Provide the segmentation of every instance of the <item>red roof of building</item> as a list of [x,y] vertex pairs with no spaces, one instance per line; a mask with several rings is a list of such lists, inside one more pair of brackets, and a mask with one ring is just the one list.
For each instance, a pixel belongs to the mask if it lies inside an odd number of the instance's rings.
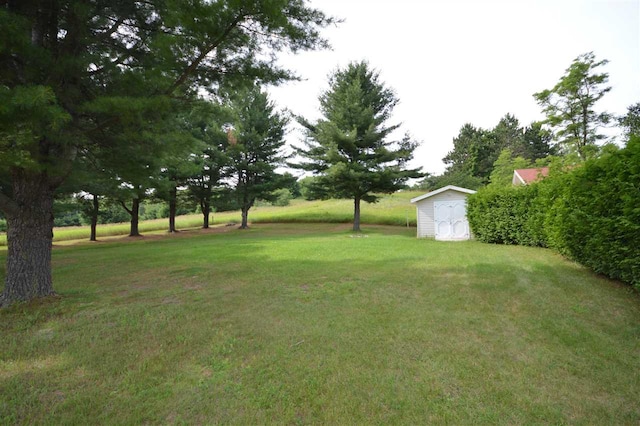
[[526,184],[534,182],[544,177],[548,176],[549,172],[549,167],[544,167],[540,168],[518,169],[513,172],[519,177],[523,184]]

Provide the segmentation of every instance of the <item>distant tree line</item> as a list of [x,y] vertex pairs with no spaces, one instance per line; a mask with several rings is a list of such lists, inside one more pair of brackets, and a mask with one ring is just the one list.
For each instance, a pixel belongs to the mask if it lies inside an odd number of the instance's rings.
[[610,144],[600,144],[606,138],[600,129],[616,125],[621,126],[627,137],[640,127],[640,102],[630,106],[624,116],[616,117],[607,112],[597,112],[596,103],[612,89],[608,84],[608,74],[598,70],[607,64],[608,60],[597,60],[592,51],[577,57],[553,88],[533,94],[546,117],[545,120],[524,126],[511,114],[507,114],[491,129],[479,128],[470,123],[464,124],[453,141],[454,148],[442,160],[447,166],[444,174],[427,176],[417,187],[422,189],[431,190],[448,185],[454,185],[474,189],[487,185],[510,185],[513,169],[546,166],[559,159],[566,165],[578,164],[607,152],[611,149]]
[[275,191],[293,186],[296,180],[290,173],[278,174],[274,170],[284,163],[284,130],[287,120],[285,114],[276,110],[266,94],[258,85],[247,83],[231,92],[220,87],[218,101],[193,100],[171,119],[172,126],[162,138],[168,138],[163,144],[163,149],[153,149],[151,153],[128,150],[128,155],[115,160],[95,158],[78,166],[57,192],[58,199],[54,203],[57,225],[78,224],[64,221],[88,222],[92,226],[91,241],[96,239],[95,227],[99,223],[130,221],[130,236],[139,236],[138,225],[142,219],[168,218],[168,232],[177,232],[175,221],[176,215],[200,211],[203,215],[203,227],[208,228],[212,211],[243,210],[241,228],[247,228],[248,211],[258,199],[276,201],[282,195]]
[[517,118],[511,114],[506,114],[492,130],[483,129],[467,123],[462,126],[458,135],[453,140],[454,148],[442,160],[447,166],[445,171],[442,175],[434,176],[428,176],[418,187],[429,190],[448,185],[454,185],[471,189],[476,189],[498,179],[499,173],[494,174],[494,169],[498,168],[500,173],[504,167],[511,168],[512,165],[525,166],[546,164],[548,157],[557,153],[557,148],[552,145],[552,137],[549,131],[545,130],[541,123],[532,123],[527,126],[522,126]]

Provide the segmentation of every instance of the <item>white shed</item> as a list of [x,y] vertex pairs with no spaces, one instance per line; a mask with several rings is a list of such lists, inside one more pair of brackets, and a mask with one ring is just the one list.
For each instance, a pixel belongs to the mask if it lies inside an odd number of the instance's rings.
[[417,237],[435,237],[436,240],[466,240],[471,238],[471,233],[467,219],[466,208],[466,199],[469,194],[473,194],[477,191],[450,185],[415,198],[411,199],[411,203],[416,204],[417,214]]

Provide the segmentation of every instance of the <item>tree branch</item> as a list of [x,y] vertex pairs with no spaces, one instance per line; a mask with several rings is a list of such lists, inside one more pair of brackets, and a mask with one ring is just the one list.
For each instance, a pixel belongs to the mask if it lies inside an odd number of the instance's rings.
[[171,86],[167,91],[167,95],[171,93],[184,83],[186,80],[195,70],[211,51],[218,47],[245,17],[245,14],[241,14],[232,21],[221,35],[209,45],[205,47],[202,51],[186,69],[182,73]]
[[117,20],[114,23],[109,29],[100,34],[100,39],[105,39],[109,37],[115,32],[116,32],[125,19],[124,17],[125,16],[121,17]]
[[124,202],[125,201],[119,200],[119,202],[124,209],[125,209],[132,217],[133,213],[132,209],[129,209]]

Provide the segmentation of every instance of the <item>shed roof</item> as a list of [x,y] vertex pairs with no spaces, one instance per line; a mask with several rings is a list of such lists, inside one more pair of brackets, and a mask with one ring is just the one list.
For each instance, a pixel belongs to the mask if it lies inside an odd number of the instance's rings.
[[538,168],[518,169],[514,170],[514,184],[517,178],[520,183],[525,185],[536,181],[544,177],[548,176],[549,172],[549,167],[541,167],[543,168]]
[[415,203],[422,200],[436,195],[446,191],[451,190],[467,194],[473,194],[477,192],[474,190],[459,187],[452,185],[447,186],[443,187],[425,194],[411,199],[411,203]]

